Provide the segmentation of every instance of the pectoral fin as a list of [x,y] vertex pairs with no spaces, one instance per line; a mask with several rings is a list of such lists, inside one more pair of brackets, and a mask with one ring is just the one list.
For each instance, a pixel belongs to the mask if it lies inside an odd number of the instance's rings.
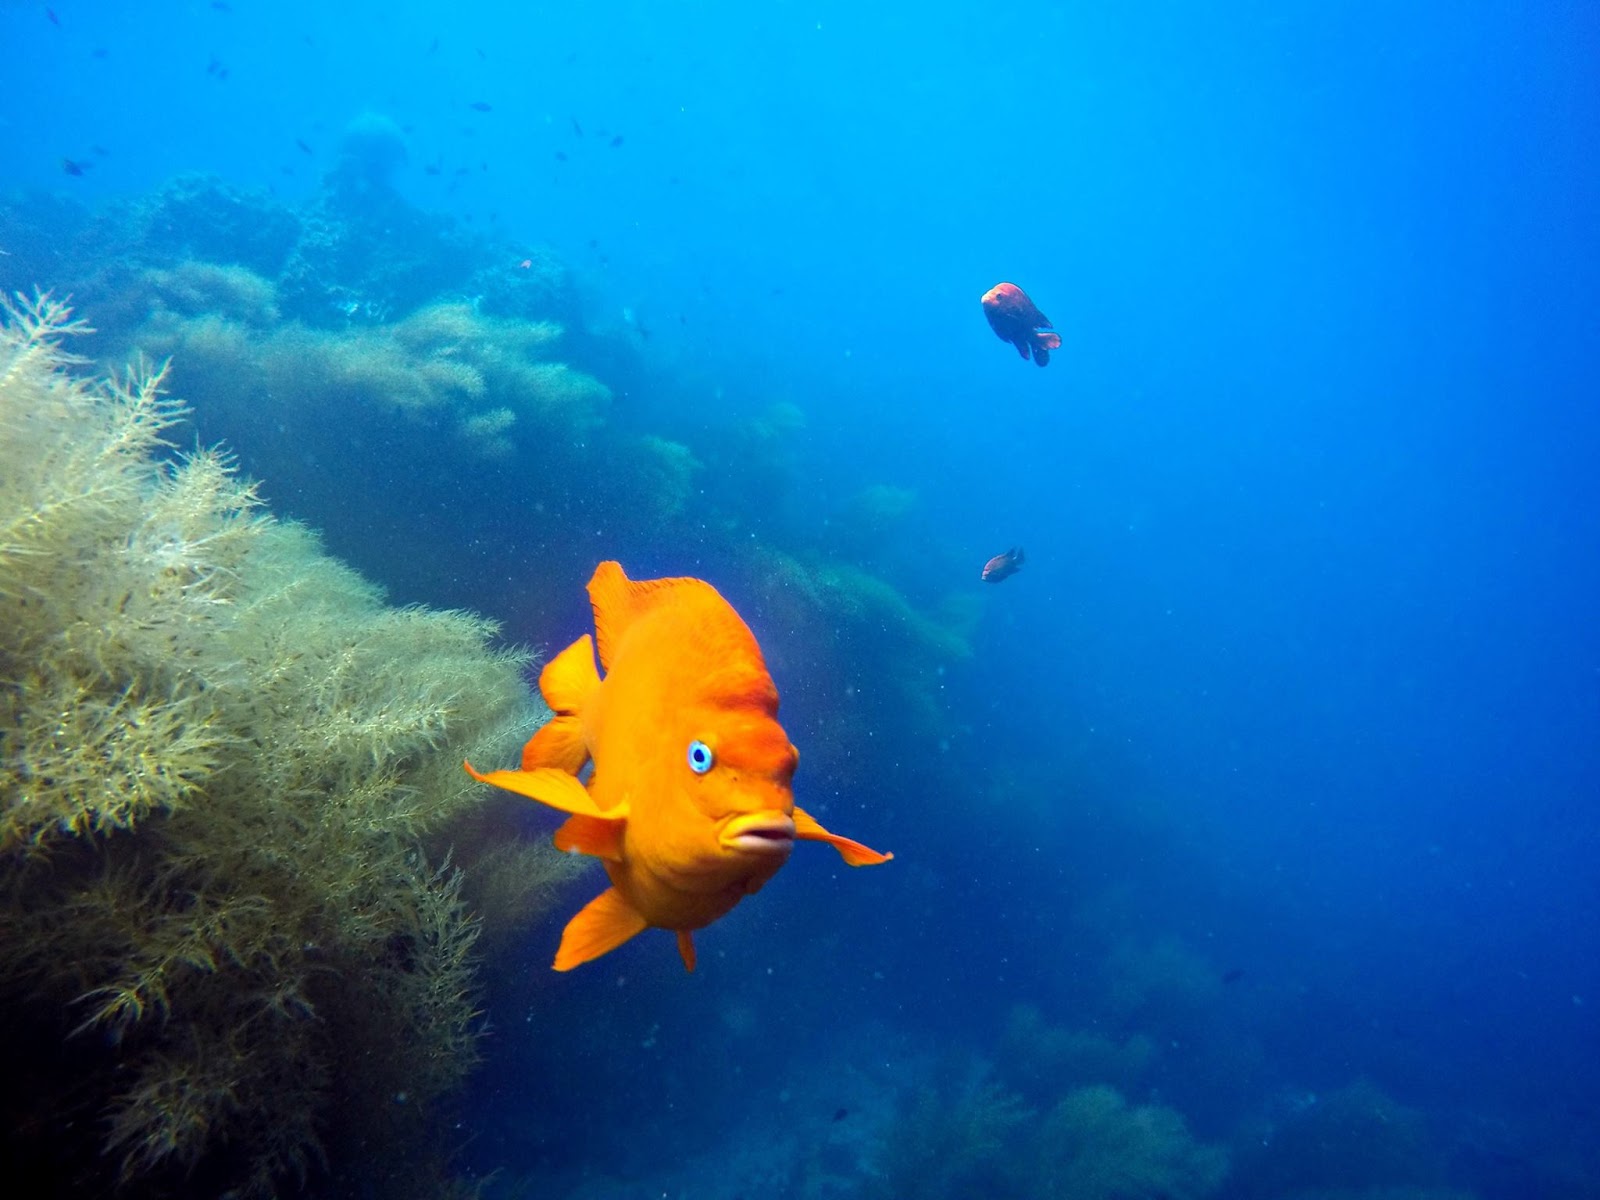
[[603,955],[616,948],[646,928],[646,920],[612,887],[603,892],[582,909],[566,926],[552,967],[558,971],[567,971]]
[[463,766],[471,776],[479,781],[529,798],[566,813],[613,821],[625,820],[628,815],[626,803],[608,811],[602,811],[579,780],[572,775],[558,768],[547,767],[530,770],[501,770],[480,774],[467,762]]
[[626,823],[625,819],[599,818],[582,814],[574,814],[554,834],[554,845],[562,851],[582,853],[612,861],[622,861],[622,846]]
[[834,847],[849,866],[875,865],[893,859],[892,853],[880,853],[858,842],[830,833],[806,812],[797,806],[793,810],[796,839],[826,842]]
[[543,767],[557,768],[573,775],[579,774],[590,757],[584,740],[581,722],[577,717],[557,715],[549,719],[526,744],[522,752],[521,765],[523,770],[530,771]]

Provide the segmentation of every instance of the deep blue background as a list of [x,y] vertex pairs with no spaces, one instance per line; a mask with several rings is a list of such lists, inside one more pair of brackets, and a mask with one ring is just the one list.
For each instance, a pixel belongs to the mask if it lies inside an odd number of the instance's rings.
[[[856,952],[828,959],[836,980],[871,962],[885,983],[830,992],[830,1014],[986,1029],[1018,997],[1069,1002],[1070,911],[1102,887],[1136,897],[1118,919],[1183,936],[1250,983],[1233,998],[1282,1080],[1326,1084],[1368,1073],[1411,1100],[1595,1115],[1600,991],[1600,628],[1600,123],[1600,8],[1560,3],[973,5],[877,3],[514,5],[78,4],[0,4],[0,185],[40,185],[91,200],[136,195],[187,169],[310,195],[346,121],[369,108],[411,128],[401,188],[413,201],[558,250],[581,270],[595,327],[645,321],[653,363],[682,382],[659,421],[682,435],[779,398],[803,406],[802,486],[824,498],[883,481],[919,491],[914,526],[867,565],[916,597],[962,588],[992,552],[1022,542],[1029,567],[984,599],[976,658],[949,677],[968,731],[947,747],[899,746],[916,770],[874,763],[833,802],[846,833],[900,850],[901,863],[871,878],[799,856],[754,910],[729,921],[778,959],[828,926]],[[976,298],[1000,278],[1021,283],[1054,319],[1065,344],[1044,372],[1024,364],[983,325]],[[110,152],[81,180],[59,170],[99,146]],[[1037,786],[1012,798],[995,784],[1002,767]],[[780,679],[804,728],[805,681]],[[1099,812],[1115,830],[1085,849]]]

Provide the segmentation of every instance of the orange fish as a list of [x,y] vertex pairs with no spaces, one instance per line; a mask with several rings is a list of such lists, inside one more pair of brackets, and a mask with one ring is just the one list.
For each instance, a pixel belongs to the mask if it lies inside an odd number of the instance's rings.
[[[480,773],[466,763],[472,777],[571,814],[554,836],[557,847],[601,858],[612,885],[567,923],[553,966],[562,972],[599,957],[651,926],[673,930],[686,968],[695,968],[692,932],[713,922],[763,886],[787,860],[796,839],[828,842],[852,867],[879,863],[893,857],[829,832],[793,802],[791,781],[799,756],[776,718],[779,697],[752,632],[715,588],[693,577],[632,582],[617,562],[600,563],[589,583],[603,680],[595,668],[594,645],[587,633],[549,662],[540,675],[540,689],[555,714],[524,747],[521,769]],[[594,768],[585,785],[578,776],[591,760]]]
[[1049,363],[1049,352],[1061,346],[1061,337],[1052,330],[1050,320],[1042,314],[1027,295],[1014,284],[1002,282],[985,293],[980,301],[989,324],[999,338],[1014,345],[1024,360],[1031,356],[1038,366],[1043,367]]

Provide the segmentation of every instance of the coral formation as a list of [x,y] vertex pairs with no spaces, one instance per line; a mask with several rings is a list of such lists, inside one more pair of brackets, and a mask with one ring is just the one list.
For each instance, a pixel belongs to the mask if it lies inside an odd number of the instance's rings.
[[522,655],[489,649],[493,625],[465,613],[385,608],[376,589],[324,554],[306,529],[270,519],[216,451],[171,457],[162,439],[180,415],[155,371],[97,383],[73,377],[61,341],[79,328],[60,304],[41,297],[12,306],[0,337],[0,830],[0,999],[12,1021],[3,1052],[4,1161],[67,1192],[261,1194],[314,1170],[339,1171],[350,1146],[362,1146],[369,1180],[415,1170],[422,1116],[472,1065],[475,1016],[470,956],[476,933],[453,868],[428,859],[420,840],[479,802],[459,759],[504,757],[533,720]]

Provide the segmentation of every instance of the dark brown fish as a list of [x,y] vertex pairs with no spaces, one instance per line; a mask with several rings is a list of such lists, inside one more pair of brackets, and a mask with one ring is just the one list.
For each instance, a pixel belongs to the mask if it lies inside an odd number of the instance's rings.
[[982,582],[999,583],[1017,573],[1025,562],[1023,550],[1019,545],[993,557],[984,565],[981,575]]
[[1002,282],[986,292],[981,299],[982,308],[990,326],[999,338],[1014,345],[1025,361],[1031,356],[1039,367],[1048,365],[1050,352],[1060,347],[1062,338],[1051,329],[1051,323],[1020,288],[1013,284]]

